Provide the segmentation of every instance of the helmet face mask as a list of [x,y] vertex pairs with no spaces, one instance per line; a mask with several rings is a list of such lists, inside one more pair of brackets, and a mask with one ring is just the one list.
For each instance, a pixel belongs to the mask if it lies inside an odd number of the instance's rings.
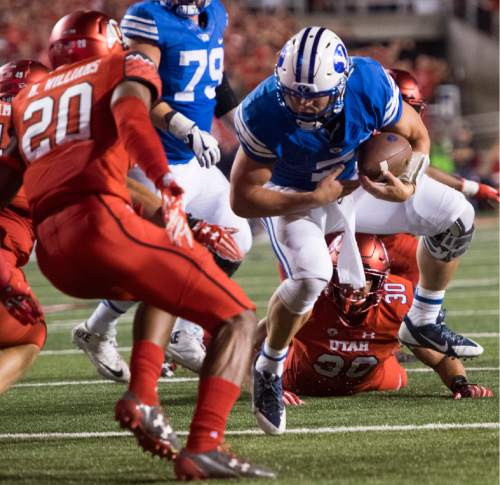
[[161,3],[168,8],[174,11],[178,15],[185,18],[198,15],[207,7],[211,4],[211,0],[162,0]]
[[364,289],[355,289],[350,286],[339,282],[337,267],[342,241],[342,235],[337,237],[330,246],[330,250],[334,269],[332,278],[325,289],[325,295],[331,299],[337,309],[339,318],[345,325],[352,326],[360,325],[370,309],[377,306],[381,300],[384,287],[389,271],[389,260],[383,243],[375,235],[361,234],[356,234],[356,238],[362,259],[367,283]]
[[[328,29],[317,27],[307,27],[291,38],[284,46],[279,56],[275,71],[275,75],[278,86],[278,98],[280,103],[295,119],[300,128],[306,130],[318,130],[329,117],[339,114],[343,109],[350,64],[346,49],[340,38]],[[303,99],[302,105],[306,105],[306,101],[319,98],[329,99],[324,109],[304,110],[297,111],[297,103],[290,100]]]
[[49,57],[54,68],[86,59],[92,57],[98,57],[125,50],[127,47],[123,35],[117,22],[102,13],[94,11],[77,11],[60,19],[53,28],[49,41]]

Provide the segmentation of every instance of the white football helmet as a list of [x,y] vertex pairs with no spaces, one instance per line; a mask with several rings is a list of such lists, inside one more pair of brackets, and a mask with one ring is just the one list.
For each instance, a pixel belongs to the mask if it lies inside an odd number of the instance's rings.
[[[335,33],[325,28],[315,26],[305,28],[291,38],[284,46],[279,56],[275,71],[275,75],[278,81],[280,102],[295,116],[300,127],[307,130],[319,129],[328,116],[340,113],[344,105],[344,97],[350,66],[350,62],[345,45]],[[310,114],[294,112],[287,103],[285,95],[308,99],[326,96],[330,96],[330,101],[325,109],[319,113]]]
[[200,14],[211,2],[211,0],[161,0],[160,3],[166,7],[172,10],[177,14],[183,17],[188,17]]

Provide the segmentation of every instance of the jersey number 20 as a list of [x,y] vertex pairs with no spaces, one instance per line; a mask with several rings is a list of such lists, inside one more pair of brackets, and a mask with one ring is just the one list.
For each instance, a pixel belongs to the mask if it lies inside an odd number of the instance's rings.
[[[23,121],[28,122],[35,116],[40,120],[28,127],[21,141],[21,146],[26,158],[31,161],[42,157],[56,145],[61,145],[70,141],[90,139],[90,125],[92,101],[92,85],[87,82],[82,82],[65,90],[56,103],[53,97],[48,96],[35,101],[28,105],[24,113]],[[52,140],[48,135],[43,137],[55,119],[55,135]],[[33,140],[37,136],[38,142],[34,147]]]

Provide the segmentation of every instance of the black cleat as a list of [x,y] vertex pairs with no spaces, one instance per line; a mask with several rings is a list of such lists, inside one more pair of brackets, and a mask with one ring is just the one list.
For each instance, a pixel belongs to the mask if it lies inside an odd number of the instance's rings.
[[237,457],[225,449],[221,445],[214,450],[202,453],[193,453],[184,448],[177,457],[175,463],[175,471],[177,479],[182,481],[195,480],[200,480],[212,478],[265,478],[269,479],[276,478],[276,474],[267,468],[251,464]]

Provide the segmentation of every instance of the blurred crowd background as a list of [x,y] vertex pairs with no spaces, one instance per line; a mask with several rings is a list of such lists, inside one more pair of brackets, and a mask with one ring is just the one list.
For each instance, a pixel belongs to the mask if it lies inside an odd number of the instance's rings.
[[[498,35],[499,1],[493,0],[223,0],[230,18],[225,40],[225,69],[237,94],[242,97],[273,71],[277,54],[286,40],[303,26],[310,24],[322,24],[335,30],[344,40],[350,54],[374,57],[385,66],[409,70],[417,78],[427,103],[424,118],[433,139],[432,163],[448,172],[499,186],[498,103]],[[46,48],[49,32],[59,17],[78,9],[92,9],[104,11],[119,20],[132,1],[128,0],[0,0],[0,63],[21,58],[34,58],[48,64]],[[215,122],[214,130],[221,141],[226,166],[230,165],[237,143],[235,136]],[[496,61],[492,64],[487,52]]]

